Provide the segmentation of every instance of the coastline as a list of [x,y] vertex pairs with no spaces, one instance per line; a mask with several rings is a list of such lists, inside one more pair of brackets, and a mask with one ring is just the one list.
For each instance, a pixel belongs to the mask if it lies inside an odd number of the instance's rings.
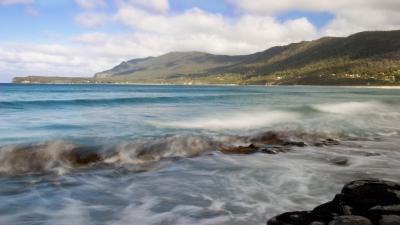
[[45,83],[39,82],[31,83],[7,82],[5,83],[0,83],[1,84],[5,84],[28,85],[112,85],[141,86],[219,86],[223,87],[230,86],[234,87],[235,86],[245,87],[247,86],[252,87],[250,86],[259,87],[274,87],[278,86],[283,87],[327,87],[360,88],[371,88],[394,89],[400,89],[400,84],[396,85],[381,85],[383,86],[375,85],[321,85],[308,84],[310,85],[304,84],[272,84],[268,85],[250,84],[187,84],[181,83],[183,84],[169,83],[112,83],[74,83],[76,82],[68,83],[64,83],[60,82],[54,83]]

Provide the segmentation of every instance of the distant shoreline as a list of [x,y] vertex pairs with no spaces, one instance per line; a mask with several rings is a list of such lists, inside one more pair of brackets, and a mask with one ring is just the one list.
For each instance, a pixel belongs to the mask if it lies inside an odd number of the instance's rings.
[[319,87],[332,87],[355,88],[369,88],[392,89],[400,89],[400,85],[330,85],[298,84],[268,85],[246,84],[179,84],[157,83],[22,83],[10,82],[8,83],[0,83],[1,84],[27,85],[109,85],[132,86],[195,86],[207,86],[236,87],[234,86],[243,87],[250,86],[259,87]]

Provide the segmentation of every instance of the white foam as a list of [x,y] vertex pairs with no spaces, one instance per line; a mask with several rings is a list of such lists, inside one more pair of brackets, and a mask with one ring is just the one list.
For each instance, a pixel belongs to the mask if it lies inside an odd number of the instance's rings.
[[313,108],[323,112],[339,114],[359,114],[357,113],[366,114],[375,113],[383,111],[386,107],[384,104],[377,102],[344,102],[342,103],[326,104],[322,104],[314,105]]
[[278,111],[267,111],[265,112],[257,112],[241,113],[230,115],[221,115],[221,116],[212,118],[208,117],[201,118],[185,121],[159,122],[153,123],[153,124],[160,126],[177,128],[198,129],[208,129],[212,130],[225,129],[250,129],[267,127],[276,124],[281,123],[292,122],[297,120],[299,116],[298,114],[290,112]]

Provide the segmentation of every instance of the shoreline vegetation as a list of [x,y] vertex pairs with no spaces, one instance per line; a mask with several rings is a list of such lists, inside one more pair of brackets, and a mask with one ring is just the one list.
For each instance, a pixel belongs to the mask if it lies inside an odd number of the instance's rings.
[[232,56],[222,55],[216,55],[200,52],[172,52],[164,55],[131,60],[123,62],[111,69],[97,73],[92,77],[55,77],[38,76],[14,77],[13,83],[75,84],[141,84],[182,85],[324,85],[347,86],[400,86],[400,30],[395,31],[383,31],[363,32],[345,37],[324,37],[317,40],[294,43],[284,46],[273,47],[265,51],[247,55]]

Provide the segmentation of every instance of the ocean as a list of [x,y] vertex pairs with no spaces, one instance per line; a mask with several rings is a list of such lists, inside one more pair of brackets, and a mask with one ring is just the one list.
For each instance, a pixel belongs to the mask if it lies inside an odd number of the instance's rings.
[[[82,225],[165,225],[169,224],[186,225],[245,225],[264,224],[268,218],[287,211],[308,210],[333,198],[347,181],[364,178],[377,178],[400,181],[400,89],[390,88],[304,86],[194,86],[150,85],[38,85],[0,84],[0,224],[11,225]],[[250,154],[227,154],[222,150],[241,146],[258,145],[271,136],[294,142],[303,142],[305,146],[276,147],[285,150],[268,154],[261,152]]]

